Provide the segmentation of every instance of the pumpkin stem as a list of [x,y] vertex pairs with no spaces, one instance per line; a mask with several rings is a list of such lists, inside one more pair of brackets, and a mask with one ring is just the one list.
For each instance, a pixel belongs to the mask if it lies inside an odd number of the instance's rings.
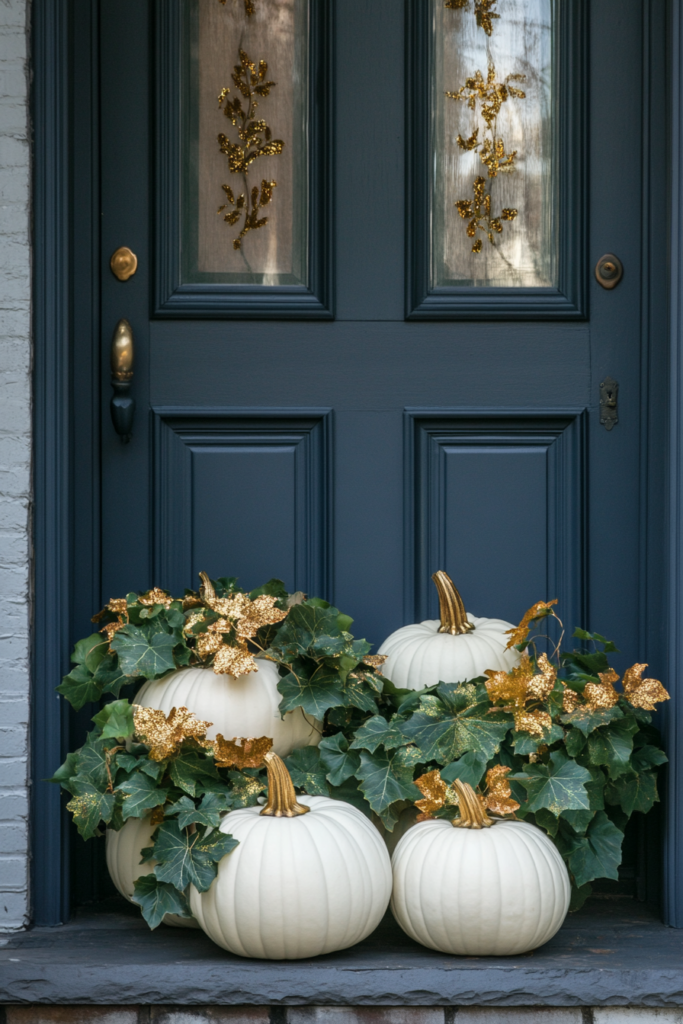
[[267,769],[268,779],[268,801],[260,812],[262,816],[289,817],[294,817],[310,812],[310,807],[298,803],[290,775],[284,763],[273,751],[269,751],[264,757]]
[[207,573],[203,571],[198,572],[203,585],[200,588],[200,596],[203,600],[207,601],[215,599],[216,595],[210,579]]
[[445,571],[436,571],[432,577],[438,592],[440,607],[440,616],[441,624],[439,632],[454,635],[463,635],[469,633],[475,628],[473,623],[469,622],[462,599],[452,580]]
[[460,818],[453,820],[453,827],[475,829],[488,828],[494,824],[493,820],[489,818],[472,786],[457,779],[454,783],[459,799]]

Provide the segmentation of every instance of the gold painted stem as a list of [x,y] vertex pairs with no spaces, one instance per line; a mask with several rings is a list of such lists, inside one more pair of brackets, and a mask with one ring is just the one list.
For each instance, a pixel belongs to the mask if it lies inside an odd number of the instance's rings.
[[202,570],[199,574],[202,584],[200,588],[200,595],[205,601],[209,601],[215,599],[216,595],[210,579],[207,573]]
[[268,777],[268,796],[267,803],[260,812],[262,816],[289,817],[294,817],[310,812],[310,807],[298,803],[292,781],[284,763],[273,751],[269,751],[264,758],[266,764]]
[[440,616],[441,624],[439,632],[454,635],[463,635],[472,631],[475,627],[468,619],[462,599],[450,576],[445,571],[436,571],[432,577],[438,592],[440,607]]
[[488,828],[494,824],[493,820],[489,818],[477,795],[471,786],[456,779],[454,783],[459,799],[460,818],[453,820],[453,827],[475,829]]

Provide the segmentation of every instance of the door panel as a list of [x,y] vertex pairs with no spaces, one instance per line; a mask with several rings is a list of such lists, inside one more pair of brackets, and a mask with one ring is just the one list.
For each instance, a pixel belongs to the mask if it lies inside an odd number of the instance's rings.
[[313,593],[329,592],[330,543],[329,514],[331,505],[330,480],[333,463],[331,415],[327,410],[300,411],[246,410],[231,412],[191,411],[157,412],[155,427],[156,502],[155,517],[157,543],[154,578],[173,593],[181,593],[188,579],[195,579],[202,569],[215,578],[226,574],[225,566],[232,566],[228,574],[238,576],[246,588],[253,589],[274,576],[291,581],[290,589]]
[[414,602],[406,605],[406,620],[438,617],[438,603],[431,581],[431,566],[450,564],[469,611],[476,615],[487,614],[491,594],[496,594],[496,614],[509,621],[518,621],[520,594],[542,593],[557,596],[567,622],[583,622],[585,585],[584,557],[588,545],[585,533],[586,417],[582,411],[559,413],[520,410],[515,413],[415,410],[406,413],[406,579],[413,580]]

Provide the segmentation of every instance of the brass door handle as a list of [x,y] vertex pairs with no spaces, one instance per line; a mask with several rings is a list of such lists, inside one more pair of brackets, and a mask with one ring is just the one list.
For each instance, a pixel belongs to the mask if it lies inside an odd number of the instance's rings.
[[128,443],[132,435],[132,426],[135,408],[135,400],[128,394],[133,378],[134,348],[133,333],[130,323],[125,319],[121,319],[115,329],[111,346],[111,382],[114,392],[110,404],[110,408],[113,426],[123,443]]

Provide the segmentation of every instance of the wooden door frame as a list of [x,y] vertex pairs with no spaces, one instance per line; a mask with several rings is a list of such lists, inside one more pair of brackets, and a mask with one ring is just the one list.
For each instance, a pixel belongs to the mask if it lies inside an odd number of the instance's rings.
[[[59,788],[45,781],[88,725],[88,714],[71,715],[53,689],[68,667],[71,646],[99,600],[100,592],[100,396],[103,366],[99,313],[98,78],[98,4],[90,0],[34,0],[32,8],[34,167],[34,376],[33,409],[34,445],[32,732],[32,895],[34,924],[55,925],[68,919],[71,901],[70,832]],[[643,0],[643,124],[652,145],[643,145],[642,337],[645,341],[641,363],[641,627],[639,644],[649,662],[669,665],[668,686],[674,698],[666,709],[665,726],[671,760],[666,788],[667,826],[664,847],[664,920],[672,926],[683,927],[683,741],[683,614],[683,19],[678,4]],[[667,191],[670,201],[670,237],[665,244],[659,222]],[[669,245],[671,273],[668,282],[659,265],[664,244]],[[670,139],[669,168],[661,166],[662,135]],[[664,38],[669,44],[668,85],[660,53]]]

